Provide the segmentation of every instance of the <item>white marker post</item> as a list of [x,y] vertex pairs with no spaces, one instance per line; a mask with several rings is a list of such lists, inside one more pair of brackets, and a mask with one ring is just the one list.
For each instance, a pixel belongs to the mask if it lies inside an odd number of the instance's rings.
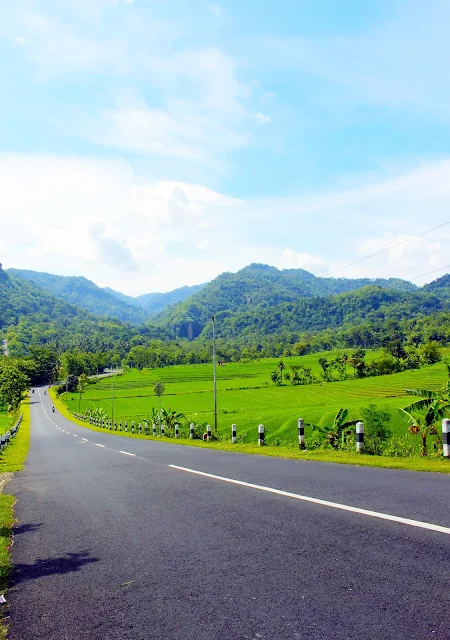
[[179,439],[179,425],[177,422],[175,425],[175,438]]
[[208,424],[206,428],[207,430],[207,441],[211,441],[212,437],[211,430],[211,425]]
[[232,443],[234,443],[234,445],[237,441],[236,428],[236,424],[232,424],[231,428],[232,430]]
[[164,429],[164,425],[165,424],[161,423],[161,436],[164,436],[165,434]]
[[360,453],[362,453],[364,448],[364,426],[362,422],[357,422],[356,425],[356,451]]
[[261,423],[258,427],[258,444],[259,446],[263,446],[265,443],[264,425],[262,424]]
[[450,419],[442,419],[442,429],[443,451],[443,456],[449,459],[450,455]]
[[157,433],[157,428],[155,423],[152,423],[152,428],[153,436],[156,437]]
[[190,439],[194,439],[194,423],[191,423],[190,426]]
[[299,449],[304,450],[305,448],[305,439],[304,422],[302,418],[298,418],[298,439]]

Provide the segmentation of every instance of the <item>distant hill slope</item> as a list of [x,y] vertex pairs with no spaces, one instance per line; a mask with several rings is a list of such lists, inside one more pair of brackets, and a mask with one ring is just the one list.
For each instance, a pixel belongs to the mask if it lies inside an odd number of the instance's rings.
[[138,324],[143,322],[147,319],[148,315],[145,311],[134,306],[101,288],[89,280],[83,277],[75,277],[61,276],[29,270],[13,269],[8,269],[6,273],[12,275],[16,275],[36,284],[46,291],[69,303],[82,308],[97,316],[105,316]]
[[105,291],[125,302],[131,305],[141,308],[146,311],[149,315],[153,315],[159,313],[169,306],[185,300],[205,287],[207,283],[190,286],[185,286],[166,293],[150,293],[134,297],[126,295],[109,288],[104,288]]
[[114,349],[119,342],[126,345],[138,330],[114,320],[97,317],[50,294],[32,282],[20,277],[17,273],[3,271],[0,267],[0,331],[6,332],[10,355],[24,355],[29,344],[50,344],[57,348],[104,349]]
[[[180,337],[187,336],[190,328],[194,337],[200,334],[213,314],[219,315],[246,314],[249,322],[254,323],[252,316],[266,313],[266,309],[273,308],[286,303],[297,303],[306,298],[321,298],[353,291],[366,287],[380,287],[384,290],[392,290],[400,294],[418,291],[417,287],[411,283],[400,279],[366,279],[320,278],[302,269],[279,270],[268,265],[252,264],[236,273],[224,273],[209,283],[200,291],[183,302],[170,307],[156,317],[155,321],[174,329]],[[279,330],[283,329],[283,319],[279,318]]]

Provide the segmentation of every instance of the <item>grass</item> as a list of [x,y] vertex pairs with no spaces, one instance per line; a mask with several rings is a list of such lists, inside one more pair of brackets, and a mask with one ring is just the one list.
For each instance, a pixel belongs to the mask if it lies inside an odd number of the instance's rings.
[[[22,402],[21,410],[23,414],[23,419],[16,436],[0,456],[0,483],[6,480],[5,474],[22,470],[28,451],[30,439],[30,409],[29,398]],[[0,493],[0,593],[5,593],[12,567],[10,551],[12,542],[12,527],[14,523],[13,508],[16,500],[13,496]],[[0,638],[7,638],[7,626],[4,618],[0,613]],[[9,417],[8,428],[16,420]]]
[[[409,433],[398,409],[411,403],[413,399],[405,393],[407,388],[421,387],[437,390],[447,379],[446,367],[443,362],[417,370],[407,371],[392,375],[353,380],[352,368],[348,367],[349,378],[343,381],[300,386],[294,386],[288,383],[280,387],[270,382],[270,373],[277,365],[280,359],[263,359],[252,363],[229,363],[217,369],[218,431],[221,436],[229,438],[232,422],[237,425],[238,436],[243,436],[248,441],[257,442],[257,424],[265,424],[267,444],[295,445],[297,437],[297,420],[300,416],[308,423],[323,426],[330,423],[340,407],[349,409],[349,419],[361,419],[361,408],[371,403],[388,412],[391,417],[389,425],[394,437],[401,440],[408,450],[419,454],[420,440]],[[181,365],[156,370],[132,371],[122,376],[99,381],[85,389],[80,402],[81,409],[102,407],[110,417],[113,410],[115,420],[139,422],[149,416],[152,408],[158,408],[158,400],[152,389],[160,379],[166,389],[161,400],[162,405],[183,413],[190,422],[213,424],[212,365]],[[294,363],[310,367],[319,375],[318,357],[334,357],[338,352],[318,354],[284,359],[287,372]],[[77,393],[62,394],[63,401],[72,412],[78,411],[79,398]],[[381,351],[368,351],[367,360],[373,360],[380,356]],[[306,439],[311,438],[314,429],[306,428]]]
[[[205,442],[201,440],[178,439],[163,437],[157,437],[114,431],[114,435],[126,438],[134,438],[158,441],[173,444],[205,448],[220,451],[226,451],[251,455],[261,455],[273,457],[281,457],[290,459],[315,461],[327,463],[346,464],[363,466],[444,473],[450,474],[450,461],[437,457],[432,456],[425,458],[419,456],[411,457],[396,457],[363,455],[352,452],[316,449],[308,451],[300,451],[296,445],[272,446],[265,446],[261,447],[253,443],[234,443],[223,441]],[[50,388],[50,393],[55,405],[64,416],[74,422],[91,430],[105,433],[105,429],[94,426],[74,418],[61,398],[57,398],[55,390]]]

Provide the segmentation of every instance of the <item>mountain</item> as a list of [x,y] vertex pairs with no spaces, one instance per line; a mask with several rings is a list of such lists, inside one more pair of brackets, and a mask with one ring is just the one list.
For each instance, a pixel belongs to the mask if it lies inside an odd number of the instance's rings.
[[[418,291],[417,287],[409,282],[398,279],[363,279],[325,278],[317,277],[302,269],[279,270],[271,266],[260,264],[252,264],[236,273],[224,273],[209,283],[205,287],[185,301],[169,307],[155,318],[155,322],[171,327],[181,337],[194,337],[199,335],[210,320],[212,315],[227,317],[234,314],[242,314],[249,319],[244,322],[245,327],[249,321],[254,325],[259,322],[254,318],[282,304],[304,304],[300,301],[310,298],[315,300],[333,295],[346,293],[368,287],[377,287],[383,290],[392,290],[401,295]],[[317,306],[318,302],[312,302],[312,307]],[[283,324],[280,318],[279,325]]]
[[138,330],[117,321],[97,317],[50,294],[32,282],[21,278],[18,274],[3,271],[0,266],[0,329],[8,340],[8,347],[11,355],[23,355],[30,344],[50,344],[61,350],[65,348],[96,349],[101,347],[105,350],[115,348],[120,341],[127,343]]
[[60,276],[36,271],[16,269],[7,269],[8,274],[18,276],[37,285],[49,293],[69,303],[82,308],[97,316],[104,316],[116,318],[122,321],[137,324],[144,322],[148,315],[144,310],[137,307],[99,287],[89,280],[83,277]]
[[207,283],[190,286],[185,286],[166,293],[150,293],[134,297],[126,295],[109,288],[104,288],[103,290],[123,301],[131,305],[141,308],[146,311],[149,315],[153,315],[159,313],[169,306],[185,300],[205,287]]

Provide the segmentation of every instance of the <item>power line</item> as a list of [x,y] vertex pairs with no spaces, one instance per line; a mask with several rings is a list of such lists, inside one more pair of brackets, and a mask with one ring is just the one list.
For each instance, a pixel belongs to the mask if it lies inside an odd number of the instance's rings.
[[[385,249],[365,257],[361,259],[333,271],[329,273],[330,276],[338,272],[360,263],[373,257],[377,256],[390,250],[394,248],[409,242],[420,237],[445,226],[450,224],[450,220],[437,226],[433,228],[423,232],[413,237],[407,239],[391,246]],[[416,279],[424,276],[418,276]],[[447,267],[443,267],[444,270]],[[428,275],[427,273],[423,275]]]
[[447,265],[443,267],[427,273],[421,275],[411,279],[410,282],[426,276],[432,274],[437,273],[435,272],[441,271],[445,269],[450,268],[450,265]]

